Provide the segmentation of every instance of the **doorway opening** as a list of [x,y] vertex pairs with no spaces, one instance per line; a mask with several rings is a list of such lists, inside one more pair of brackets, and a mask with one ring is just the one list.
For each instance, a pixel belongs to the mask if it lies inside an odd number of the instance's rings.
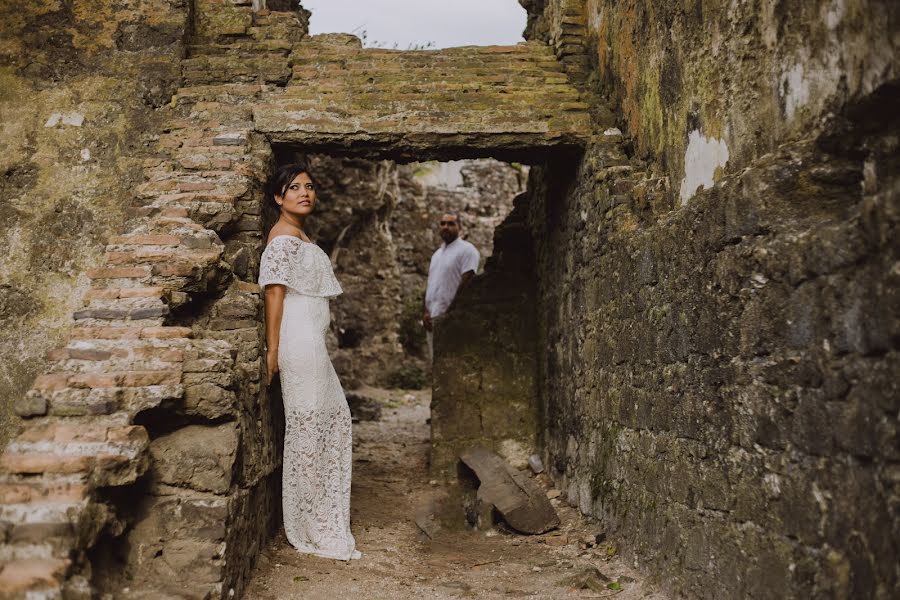
[[332,329],[328,345],[332,361],[346,391],[365,396],[366,389],[421,390],[430,386],[431,368],[422,321],[424,296],[431,254],[441,245],[437,225],[442,213],[457,213],[462,223],[461,237],[475,245],[481,255],[479,273],[492,253],[494,230],[511,212],[514,198],[525,192],[529,167],[487,158],[403,163],[387,160],[300,153],[275,147],[276,163],[299,162],[308,165],[319,183],[319,201],[306,233],[330,256],[344,293],[332,301]]

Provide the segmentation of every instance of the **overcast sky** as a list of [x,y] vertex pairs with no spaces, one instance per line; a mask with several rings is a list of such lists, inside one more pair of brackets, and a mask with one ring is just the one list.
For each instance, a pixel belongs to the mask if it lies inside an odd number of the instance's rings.
[[435,48],[469,45],[500,45],[513,44],[523,41],[522,35],[526,22],[526,13],[517,0],[301,0],[302,7],[312,11],[310,25],[311,33],[350,32],[359,35],[362,30],[367,31],[367,46],[377,42],[382,46],[406,49],[411,45],[433,42]]

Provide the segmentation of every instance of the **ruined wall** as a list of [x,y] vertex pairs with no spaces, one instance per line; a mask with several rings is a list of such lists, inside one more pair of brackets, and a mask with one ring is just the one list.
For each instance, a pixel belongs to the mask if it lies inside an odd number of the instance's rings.
[[[585,16],[594,66],[585,93],[605,92],[618,108],[618,123],[597,121],[598,134],[578,165],[553,164],[532,170],[530,218],[537,258],[539,339],[546,459],[568,500],[615,529],[625,551],[677,594],[697,598],[890,598],[899,594],[900,482],[898,475],[898,245],[897,117],[896,4],[875,2],[753,3],[744,5],[586,2]],[[551,37],[552,0],[531,21],[535,33]]]
[[510,212],[513,198],[524,190],[527,169],[488,159],[462,161],[400,164],[386,160],[381,161],[312,155],[304,156],[283,156],[281,160],[298,159],[307,161],[321,188],[315,217],[310,220],[308,234],[330,255],[345,294],[332,301],[333,319],[331,357],[346,389],[353,389],[363,384],[388,387],[424,385],[430,366],[426,360],[424,330],[421,325],[422,302],[431,254],[440,244],[436,225],[443,211],[459,212],[464,224],[464,235],[481,250],[482,264],[492,252],[494,227]]
[[535,291],[533,246],[527,222],[528,209],[525,194],[516,197],[515,208],[495,230],[495,252],[487,262],[485,269],[460,295],[454,307],[444,316],[435,320],[434,331],[435,354],[432,404],[430,470],[435,477],[454,478],[460,453],[474,446],[484,446],[496,451],[518,468],[524,468],[530,455],[537,451],[540,428],[540,405],[538,401],[538,333],[535,327]]
[[885,82],[898,77],[896,3],[885,0],[756,1],[734,6],[717,2],[549,0],[532,22],[532,33],[553,41],[567,35],[565,6],[582,4],[587,34],[583,45],[594,66],[590,86],[614,104],[640,158],[652,157],[656,171],[669,177],[682,202],[691,196],[699,185],[709,186],[718,176],[715,169],[727,163],[729,172],[742,167],[789,139],[801,139],[828,126],[828,115],[869,95]]
[[188,17],[187,2],[176,0],[152,0],[141,3],[75,0],[70,2],[0,3],[0,185],[0,244],[5,248],[0,267],[0,393],[7,401],[0,404],[0,445],[8,439],[8,412],[13,400],[21,397],[36,375],[46,366],[44,353],[58,343],[67,328],[70,315],[88,282],[82,273],[98,263],[106,239],[123,219],[136,184],[141,183],[141,158],[147,155],[157,117],[154,111],[171,99],[180,77],[179,61]]

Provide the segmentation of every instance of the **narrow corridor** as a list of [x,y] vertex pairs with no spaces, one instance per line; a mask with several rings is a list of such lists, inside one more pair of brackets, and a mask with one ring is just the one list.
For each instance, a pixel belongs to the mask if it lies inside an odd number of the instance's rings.
[[[589,548],[584,543],[603,531],[602,525],[586,521],[576,510],[557,500],[552,500],[563,522],[559,529],[542,536],[524,536],[497,529],[489,532],[438,530],[430,540],[416,525],[415,514],[442,491],[428,479],[426,469],[430,392],[370,391],[383,401],[383,420],[357,423],[354,427],[354,477],[352,497],[353,528],[363,560],[344,563],[297,554],[287,543],[282,532],[262,554],[245,596],[249,600],[328,600],[358,598],[365,600],[478,598],[482,599],[517,598],[605,598],[662,600],[666,597],[656,592],[616,556],[617,541],[612,536]],[[550,491],[550,481],[541,476],[540,483]]]

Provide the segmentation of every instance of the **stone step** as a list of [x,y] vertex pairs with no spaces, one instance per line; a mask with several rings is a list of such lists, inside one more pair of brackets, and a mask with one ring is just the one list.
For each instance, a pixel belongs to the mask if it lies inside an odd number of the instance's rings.
[[8,444],[0,459],[0,468],[10,473],[25,474],[89,474],[94,484],[103,486],[128,484],[136,480],[147,468],[149,439],[147,432],[143,427],[123,424],[113,416],[102,422],[98,417],[74,422],[69,419],[41,419],[28,426]]
[[166,364],[169,368],[145,370],[134,370],[90,372],[81,373],[75,372],[65,372],[49,373],[37,376],[31,388],[42,395],[69,388],[76,389],[87,389],[125,387],[141,387],[159,385],[175,385],[180,383],[181,370],[178,363]]
[[0,546],[0,564],[23,560],[67,559],[71,556],[73,548],[77,542],[75,531],[70,523],[29,523],[10,527],[9,542]]
[[22,417],[44,416],[73,417],[89,417],[97,415],[111,415],[120,411],[134,413],[182,398],[184,390],[180,384],[125,387],[70,388],[49,391],[29,390],[25,397],[14,404],[14,411]]
[[68,477],[63,478],[43,477],[41,478],[15,479],[7,478],[0,482],[0,505],[19,505],[33,503],[67,505],[84,501],[89,496],[89,489],[84,479]]
[[29,600],[45,598],[49,599],[60,597],[63,582],[68,573],[71,563],[69,559],[59,559],[48,558],[44,559],[25,559],[8,562],[0,568],[0,597],[11,600],[20,598]]
[[77,340],[114,340],[129,339],[133,340],[142,339],[147,340],[156,339],[189,338],[193,337],[192,331],[189,327],[169,326],[139,327],[80,326],[72,329],[68,337],[68,341]]
[[[222,252],[223,246],[214,247],[207,249],[195,249],[184,247],[153,247],[143,246],[124,249],[120,251],[107,251],[104,256],[106,265],[117,267],[121,266],[156,265],[174,262],[195,262],[201,264],[217,261]],[[97,304],[96,309],[101,310],[103,304],[109,304],[105,308],[109,310],[128,310],[134,312],[142,310],[146,311],[150,317],[163,316],[167,311],[157,314],[149,314],[163,304],[161,300],[150,298],[122,298],[117,300],[92,302],[92,305]],[[107,318],[102,316],[85,318]]]
[[[169,307],[161,298],[143,297],[121,297],[116,299],[96,298],[89,300],[87,306],[74,312],[72,317],[76,322],[88,324],[109,325],[116,321],[123,326],[140,326],[145,327],[161,325],[163,318],[169,314]],[[116,258],[116,262],[122,266],[133,265],[151,262],[149,257],[135,253],[107,253],[107,259]],[[171,254],[165,260],[153,255],[154,263],[193,258],[196,254],[184,252],[179,254]],[[129,260],[117,260],[124,257]]]

